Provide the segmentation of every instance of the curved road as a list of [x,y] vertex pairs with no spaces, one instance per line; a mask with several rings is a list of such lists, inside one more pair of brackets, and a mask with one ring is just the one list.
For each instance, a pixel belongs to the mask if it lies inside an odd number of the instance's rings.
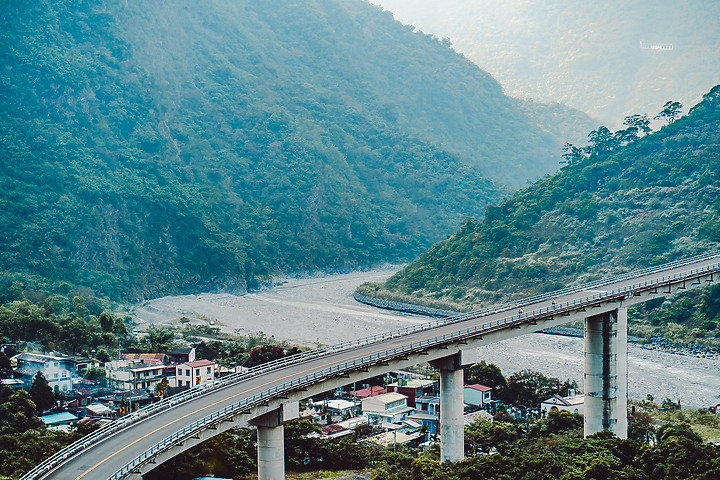
[[[558,320],[559,312],[578,312],[594,306],[629,299],[641,292],[656,292],[660,296],[671,282],[677,288],[690,288],[700,286],[694,278],[703,277],[703,284],[716,280],[716,272],[720,272],[720,254],[697,259],[688,264],[658,268],[651,272],[638,272],[621,278],[575,290],[566,290],[529,300],[520,306],[516,304],[499,307],[496,312],[477,312],[427,324],[421,329],[410,328],[387,334],[384,339],[351,342],[337,352],[331,347],[319,356],[306,358],[302,361],[280,366],[207,393],[143,419],[101,440],[70,458],[57,468],[43,475],[32,474],[23,478],[44,478],[56,480],[107,479],[132,459],[142,454],[162,440],[176,433],[185,426],[201,420],[210,414],[234,406],[274,387],[292,391],[286,384],[293,380],[298,390],[297,381],[304,378],[307,383],[315,383],[350,372],[363,372],[367,365],[380,363],[386,365],[395,358],[407,359],[409,353],[441,349],[496,332],[536,323],[544,319]],[[678,276],[690,273],[687,281],[679,280]]]

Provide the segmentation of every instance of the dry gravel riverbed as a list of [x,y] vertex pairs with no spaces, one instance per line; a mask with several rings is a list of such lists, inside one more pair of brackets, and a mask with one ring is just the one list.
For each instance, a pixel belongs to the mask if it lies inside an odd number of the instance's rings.
[[[183,316],[197,323],[211,324],[226,332],[244,335],[262,333],[277,340],[308,346],[326,345],[426,322],[430,318],[377,309],[357,302],[352,297],[355,288],[363,282],[384,280],[394,273],[395,268],[289,280],[271,289],[239,296],[224,294],[201,294],[158,298],[133,307],[139,329],[144,330],[151,326],[178,325]],[[716,358],[700,358],[644,348],[630,343],[628,359],[629,382],[628,389],[630,398],[640,400],[650,394],[660,401],[667,397],[689,408],[699,408],[720,403],[720,360]],[[538,371],[548,376],[574,380],[583,385],[583,339],[538,333],[518,337],[481,348],[480,357],[498,366],[506,376],[514,372],[526,369]]]

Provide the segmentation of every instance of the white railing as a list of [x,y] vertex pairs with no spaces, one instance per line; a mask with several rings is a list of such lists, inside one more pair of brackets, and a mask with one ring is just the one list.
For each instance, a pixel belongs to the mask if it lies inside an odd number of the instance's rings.
[[[54,454],[23,476],[20,480],[34,480],[86,448],[142,419],[197,397],[257,375],[263,374],[312,359],[345,351],[414,333],[515,309],[565,295],[610,285],[634,278],[655,274],[720,256],[717,252],[690,258],[589,283],[451,317],[435,320],[421,324],[313,350],[269,362],[253,368],[246,372],[229,375],[216,380],[209,384],[198,385],[183,393],[164,399],[121,418],[84,437]],[[593,302],[672,281],[693,278],[706,273],[720,270],[720,262],[711,265],[599,293],[576,300],[516,314],[505,318],[455,332],[454,336],[441,335],[414,346],[414,350],[422,350],[458,341],[463,331],[463,338],[479,336],[492,330],[526,322],[530,319],[551,313],[559,313],[588,305]],[[251,400],[257,397],[264,402],[270,397],[286,391],[299,388],[298,379],[254,396],[236,405],[246,410],[255,405]],[[391,359],[398,347],[371,356],[375,363]],[[366,366],[353,360],[352,364],[339,364],[350,370]],[[161,450],[154,448],[161,444],[171,445],[166,438],[150,449],[156,454]],[[328,374],[335,370],[335,376],[343,371],[339,366],[330,368]],[[201,421],[209,422],[211,416],[217,424],[216,413]],[[401,356],[410,352],[409,348],[402,348]],[[315,373],[311,383],[315,383],[317,378]],[[390,357],[379,357],[384,353]]]

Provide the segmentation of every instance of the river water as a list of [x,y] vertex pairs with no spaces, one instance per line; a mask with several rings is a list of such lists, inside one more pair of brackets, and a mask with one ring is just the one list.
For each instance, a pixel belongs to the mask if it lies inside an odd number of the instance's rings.
[[[289,280],[273,288],[240,296],[225,294],[204,294],[164,297],[134,306],[133,311],[141,331],[151,326],[178,326],[183,317],[193,323],[212,325],[226,332],[247,335],[262,333],[277,340],[307,346],[328,345],[429,321],[429,318],[377,309],[357,302],[352,297],[355,288],[363,282],[384,280],[398,269],[388,269]],[[658,401],[668,398],[689,408],[700,408],[720,403],[720,361],[716,358],[699,358],[644,348],[636,344],[628,344],[629,398],[643,400],[649,393]],[[506,376],[525,369],[538,371],[548,376],[576,381],[583,386],[583,339],[537,333],[517,337],[480,348],[480,358],[497,365]]]

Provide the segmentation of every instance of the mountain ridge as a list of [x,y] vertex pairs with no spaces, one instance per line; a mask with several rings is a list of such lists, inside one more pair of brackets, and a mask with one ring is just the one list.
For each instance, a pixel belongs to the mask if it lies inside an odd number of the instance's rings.
[[[501,182],[513,177],[519,183],[557,167],[561,132],[588,119],[572,112],[545,116],[540,127],[531,108],[501,95],[498,82],[434,38],[405,28],[385,12],[362,1],[315,0],[301,4],[278,0],[260,3],[213,0],[200,5],[189,1],[89,2],[41,1],[32,4],[11,0],[0,14],[0,83],[6,87],[0,105],[5,115],[0,123],[0,203],[5,213],[0,221],[0,268],[8,278],[40,276],[52,284],[68,282],[111,298],[139,299],[173,293],[207,290],[245,291],[279,273],[360,268],[379,262],[404,262],[509,191]],[[484,171],[502,172],[490,179]]]
[[[525,297],[720,249],[720,185],[718,181],[720,170],[720,86],[716,86],[687,114],[658,131],[606,152],[597,144],[594,151],[572,161],[559,172],[517,192],[496,206],[488,207],[482,220],[470,219],[449,238],[436,244],[382,285],[365,285],[359,291],[368,295],[419,301],[435,305],[440,301],[457,309],[467,309]],[[720,317],[716,299],[720,290],[715,288],[665,305],[654,304],[641,309],[652,325],[684,322],[713,331]]]

